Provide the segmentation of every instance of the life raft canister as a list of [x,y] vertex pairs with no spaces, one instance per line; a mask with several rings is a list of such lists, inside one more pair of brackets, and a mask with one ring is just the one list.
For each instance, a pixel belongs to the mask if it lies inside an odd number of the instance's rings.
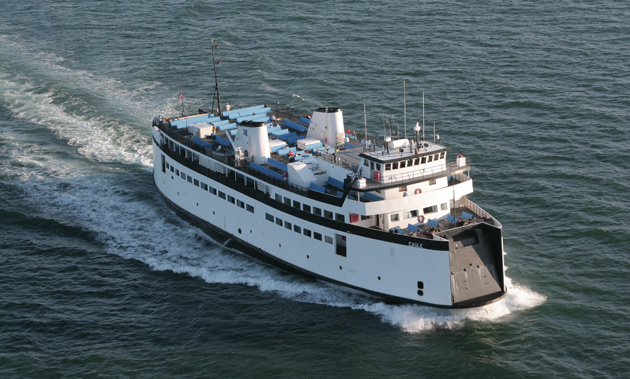
[[426,218],[422,215],[418,217],[418,221],[422,223],[423,223],[425,219]]

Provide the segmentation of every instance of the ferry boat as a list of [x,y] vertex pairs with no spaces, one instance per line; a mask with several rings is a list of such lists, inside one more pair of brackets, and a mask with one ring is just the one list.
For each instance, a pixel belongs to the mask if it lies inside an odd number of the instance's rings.
[[469,160],[459,153],[451,158],[450,150],[438,140],[424,138],[424,129],[417,124],[412,138],[382,136],[371,139],[345,129],[342,109],[336,108],[318,108],[309,116],[278,104],[263,103],[259,105],[222,109],[217,80],[215,88],[219,99],[217,110],[172,119],[156,117],[153,122],[154,181],[160,193],[179,215],[230,246],[284,269],[342,285],[398,303],[414,303],[447,308],[463,308],[480,306],[500,299],[506,292],[502,224],[467,197],[473,190]]

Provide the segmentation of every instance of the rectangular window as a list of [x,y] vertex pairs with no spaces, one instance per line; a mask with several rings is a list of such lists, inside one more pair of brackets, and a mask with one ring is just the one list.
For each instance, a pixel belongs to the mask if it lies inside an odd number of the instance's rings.
[[381,171],[381,164],[379,163],[376,164],[376,169],[377,171]]
[[439,154],[435,154],[434,156],[434,160],[437,161],[439,158]]
[[435,205],[433,206],[424,208],[423,211],[424,214],[427,214],[437,212],[437,205]]
[[308,237],[311,237],[311,231],[308,229],[303,229],[303,234]]
[[266,216],[266,220],[273,222],[274,222],[274,216],[268,213],[266,213],[265,218]]
[[419,158],[415,158],[414,161],[414,165],[419,165]]
[[293,229],[296,233],[301,233],[301,227],[297,225],[295,225],[294,224]]
[[416,210],[410,210],[412,211],[407,211],[403,212],[403,218],[406,219],[414,218],[418,217],[418,211]]
[[341,222],[345,222],[345,218],[344,215],[336,213],[335,216],[336,221]]
[[442,203],[441,206],[441,210],[447,210],[448,208],[447,203]]
[[170,166],[168,162],[166,162],[166,169],[170,169]]
[[401,161],[400,163],[399,161],[399,168],[404,168],[406,167],[406,163],[405,161]]
[[391,164],[389,163],[388,162],[385,166],[385,170],[387,171],[391,170]]
[[237,200],[237,206],[241,207],[239,208],[244,208],[245,206],[244,202],[240,200]]
[[324,210],[324,217],[328,219],[333,219],[333,212],[326,210]]
[[219,190],[218,195],[220,198],[225,200],[226,198],[226,194],[224,192],[220,191]]
[[297,201],[293,201],[293,207],[297,209],[301,209],[301,203]]
[[194,184],[195,186],[199,186],[199,180],[195,179],[194,180]]
[[252,213],[254,213],[254,207],[248,204],[246,206],[246,210]]
[[372,216],[369,216],[361,215],[361,221],[364,221],[372,218]]
[[193,182],[193,178],[191,176],[187,176],[187,180],[190,184],[191,183]]
[[287,229],[291,230],[292,228],[292,224],[289,222],[285,221],[284,225],[286,229]]
[[286,197],[284,199],[284,204],[290,206],[291,206],[291,202],[292,202],[290,198]]
[[282,202],[282,196],[279,194],[275,194],[275,200],[279,202]]
[[175,173],[178,177],[180,174],[179,175],[179,170],[177,169],[176,168]]
[[171,164],[170,168],[171,172],[174,172],[174,168]]
[[399,214],[397,213],[395,214],[391,214],[390,216],[390,220],[393,221],[399,221]]
[[426,155],[425,157],[422,157],[421,160],[421,164],[425,164],[427,159]]
[[202,189],[207,191],[208,189],[208,185],[202,182],[201,183],[201,187]]
[[332,237],[328,236],[325,236],[325,241],[326,243],[333,244],[333,240]]
[[311,206],[306,204],[303,204],[303,211],[310,213],[311,213]]
[[209,192],[213,194],[214,195],[218,194],[217,193],[217,190],[213,187],[209,187]]
[[186,180],[186,174],[183,172],[181,172],[181,178],[185,180]]
[[366,160],[364,160],[364,166],[369,167],[369,162]]
[[400,186],[399,188],[399,192],[403,192],[407,191],[407,186]]
[[435,185],[436,183],[436,179],[433,179],[429,181],[429,185]]
[[394,162],[393,164],[392,162],[392,169],[394,170],[398,169],[398,162]]
[[317,240],[321,241],[322,239],[322,234],[317,232],[314,232],[313,235],[313,237]]
[[322,216],[322,211],[321,209],[317,207],[313,207],[313,214],[317,215],[318,216]]
[[283,224],[283,221],[279,218],[276,218],[276,224],[280,226],[284,225]]
[[428,156],[428,162],[432,162],[433,160],[433,156]]
[[445,152],[441,152],[443,153],[440,153],[440,159],[443,159],[445,156]]
[[227,199],[228,201],[233,204],[235,203],[235,198],[229,195],[228,194]]

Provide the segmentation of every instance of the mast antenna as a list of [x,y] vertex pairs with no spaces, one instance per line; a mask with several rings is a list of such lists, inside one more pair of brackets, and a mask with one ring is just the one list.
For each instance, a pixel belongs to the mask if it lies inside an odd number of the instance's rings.
[[182,109],[182,113],[181,114],[183,118],[185,115],[185,108],[184,104],[182,88],[180,86],[180,90],[179,99],[181,102]]
[[404,110],[404,135],[405,139],[407,138],[406,129],[407,131],[406,120],[407,122],[406,113],[406,90],[405,81],[403,78],[403,86]]
[[[221,44],[214,45],[213,40],[212,38],[211,40],[211,44],[212,56],[213,64],[215,79],[215,88],[214,92],[218,100],[218,112],[219,116],[222,116],[222,110],[220,94],[219,87],[217,71],[217,67],[221,62],[221,61],[217,63],[215,59],[214,50],[214,49],[219,47],[220,45]],[[214,105],[214,100],[213,103]]]
[[422,140],[426,139],[425,138],[425,132],[424,134],[425,128],[425,109],[424,92],[424,88],[423,90],[423,98],[422,96],[423,102],[423,108],[422,106],[423,111],[423,115],[422,132]]
[[366,109],[366,102],[364,98],[364,130],[365,146],[366,150],[368,146],[367,137],[367,126]]

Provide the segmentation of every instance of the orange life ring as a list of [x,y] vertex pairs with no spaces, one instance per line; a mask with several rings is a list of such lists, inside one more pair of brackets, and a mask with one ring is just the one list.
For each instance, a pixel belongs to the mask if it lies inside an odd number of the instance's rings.
[[420,194],[422,192],[420,188],[416,188],[418,189],[415,189],[414,194]]
[[248,157],[248,150],[245,150],[244,152],[244,156],[247,157]]
[[425,219],[426,218],[422,215],[418,217],[418,221],[422,223],[423,223]]

